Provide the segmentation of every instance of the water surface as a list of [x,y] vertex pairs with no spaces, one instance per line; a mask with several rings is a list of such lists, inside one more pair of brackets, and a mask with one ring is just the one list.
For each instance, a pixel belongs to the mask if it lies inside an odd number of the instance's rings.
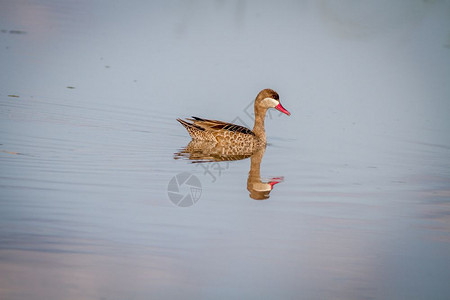
[[[5,299],[342,299],[448,299],[450,295],[450,100],[450,5],[448,1],[385,1],[371,2],[293,1],[285,3],[235,1],[191,2],[151,2],[45,1],[3,1],[0,5],[0,151],[0,298]],[[253,200],[247,188],[251,158],[207,164],[173,157],[191,141],[186,131],[175,119],[194,115],[252,126],[252,101],[262,88],[275,88],[291,117],[273,111],[266,117],[266,131],[269,143],[259,165],[261,179],[282,178],[266,200]],[[168,185],[172,178],[184,171],[199,178],[202,196],[191,207],[178,207],[169,200]],[[191,192],[185,185],[179,193]]]

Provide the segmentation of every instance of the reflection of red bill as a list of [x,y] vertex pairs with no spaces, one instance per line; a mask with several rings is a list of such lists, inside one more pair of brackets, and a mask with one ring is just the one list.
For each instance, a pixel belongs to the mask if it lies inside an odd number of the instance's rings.
[[277,178],[272,178],[271,181],[267,182],[270,184],[271,188],[272,191],[274,185],[279,183],[283,181],[285,179],[282,177],[275,177]]
[[289,116],[290,116],[290,112],[285,109],[281,104],[280,102],[275,108],[276,109],[284,113]]

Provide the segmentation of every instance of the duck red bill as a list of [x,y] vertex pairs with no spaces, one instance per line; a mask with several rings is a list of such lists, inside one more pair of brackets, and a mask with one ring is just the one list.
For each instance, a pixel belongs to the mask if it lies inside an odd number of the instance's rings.
[[289,116],[290,116],[290,112],[285,109],[281,104],[280,102],[275,108],[280,111],[284,113]]

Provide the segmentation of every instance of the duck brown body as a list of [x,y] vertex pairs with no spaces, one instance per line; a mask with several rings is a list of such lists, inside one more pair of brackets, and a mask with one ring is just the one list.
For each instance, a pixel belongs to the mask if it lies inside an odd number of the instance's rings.
[[281,104],[279,100],[279,96],[274,90],[268,89],[263,89],[256,97],[254,106],[255,114],[255,123],[252,131],[243,126],[225,122],[194,117],[185,120],[177,119],[187,130],[193,140],[206,141],[214,142],[223,145],[232,144],[241,147],[249,147],[250,152],[254,148],[262,146],[266,144],[266,138],[264,126],[264,121],[266,113],[269,108],[275,108],[288,115],[290,114]]

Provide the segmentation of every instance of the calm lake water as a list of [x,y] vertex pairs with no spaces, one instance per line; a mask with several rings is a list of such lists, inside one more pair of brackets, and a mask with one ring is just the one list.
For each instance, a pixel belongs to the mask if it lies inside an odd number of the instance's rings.
[[[281,3],[270,1],[102,1],[4,0],[0,2],[0,262],[0,299],[450,299],[450,256],[450,1],[289,1]],[[252,127],[252,101],[262,88],[276,89],[284,106],[293,114],[289,117],[274,110],[266,117],[267,148],[261,157],[222,162],[196,163],[176,155],[191,141],[186,131],[175,119],[196,116],[234,122]],[[262,183],[278,178],[267,200],[253,200],[247,188],[250,167],[259,166]],[[192,205],[181,208],[170,201],[173,195],[191,195]],[[199,181],[173,188],[187,175]]]

